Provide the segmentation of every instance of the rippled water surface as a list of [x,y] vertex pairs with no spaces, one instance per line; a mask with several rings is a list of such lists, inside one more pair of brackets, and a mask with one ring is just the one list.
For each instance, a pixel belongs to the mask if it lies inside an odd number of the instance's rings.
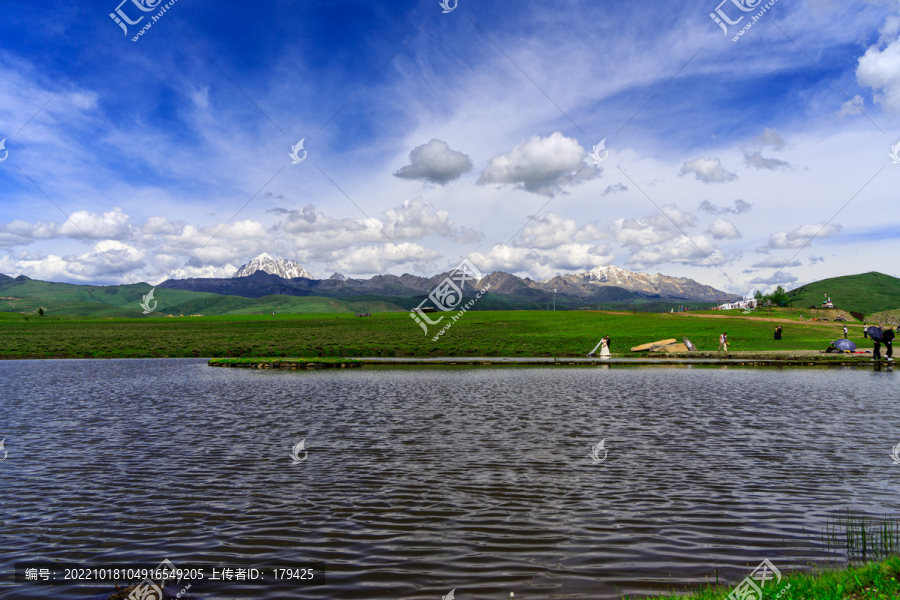
[[[457,600],[500,598],[513,591],[524,600],[587,594],[596,599],[681,587],[719,576],[737,582],[765,557],[784,570],[824,559],[817,533],[827,517],[846,507],[878,514],[900,507],[900,466],[892,466],[889,450],[900,441],[900,380],[895,372],[860,369],[821,369],[642,367],[374,367],[306,372],[257,371],[208,368],[202,359],[0,362],[0,434],[10,455],[0,466],[0,568],[6,577],[15,562],[43,560],[91,564],[156,564],[167,558],[177,565],[314,568],[312,582],[197,583],[190,592],[206,598],[438,599],[455,587]],[[111,586],[8,586],[0,587],[0,598],[88,598]],[[589,450],[603,438],[609,455],[603,463],[593,465]],[[304,437],[309,459],[295,465],[288,453]]]

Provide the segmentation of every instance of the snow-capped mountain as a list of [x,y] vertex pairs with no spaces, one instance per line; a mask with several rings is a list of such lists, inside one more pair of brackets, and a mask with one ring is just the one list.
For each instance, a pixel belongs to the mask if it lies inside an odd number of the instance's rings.
[[342,274],[338,272],[336,272],[330,276],[328,280],[346,281],[347,277]]
[[704,301],[729,300],[733,296],[697,282],[692,279],[666,276],[659,273],[652,275],[646,273],[634,272],[612,265],[604,265],[582,273],[562,275],[536,283],[541,289],[558,288],[561,294],[566,292],[578,294],[575,289],[586,291],[597,286],[613,286],[625,289],[646,297],[675,298],[694,299]]
[[245,277],[250,275],[258,271],[262,271],[274,275],[287,279],[302,278],[313,279],[313,276],[298,263],[292,260],[278,258],[274,259],[266,253],[262,253],[248,263],[240,267],[232,276],[232,278]]

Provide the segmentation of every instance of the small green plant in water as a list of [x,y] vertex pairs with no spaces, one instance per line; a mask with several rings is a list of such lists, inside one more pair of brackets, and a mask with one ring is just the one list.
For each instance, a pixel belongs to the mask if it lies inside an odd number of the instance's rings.
[[828,551],[836,556],[846,555],[849,562],[853,564],[861,564],[871,561],[881,561],[893,556],[900,556],[900,520],[890,516],[872,517],[847,509],[843,515],[827,522],[823,532],[823,541]]

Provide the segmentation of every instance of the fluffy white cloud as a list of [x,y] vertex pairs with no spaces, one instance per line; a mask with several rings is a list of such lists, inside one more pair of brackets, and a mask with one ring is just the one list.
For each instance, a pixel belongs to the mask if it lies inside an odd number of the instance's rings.
[[131,229],[128,224],[129,217],[123,213],[121,208],[115,206],[112,211],[99,215],[85,211],[78,211],[70,215],[69,219],[60,226],[59,230],[60,234],[70,238],[83,240],[87,236],[95,241],[103,239],[125,240],[131,236]]
[[101,241],[87,253],[66,256],[52,255],[45,256],[37,253],[26,253],[15,259],[8,257],[4,262],[4,269],[13,272],[23,274],[33,279],[56,281],[100,282],[114,284],[137,283],[128,273],[145,266],[145,254],[140,250],[118,241]]
[[566,218],[554,213],[549,213],[545,216],[532,219],[522,231],[514,245],[544,249],[548,249],[574,242],[581,243],[591,242],[609,237],[607,233],[603,231],[595,224],[591,223],[579,228],[574,219]]
[[493,156],[489,165],[482,173],[477,183],[481,185],[498,184],[514,184],[517,188],[541,195],[552,196],[560,191],[564,185],[572,186],[594,179],[600,175],[601,169],[586,165],[585,161],[586,152],[576,139],[565,137],[561,132],[556,132],[545,138],[536,135],[520,142],[507,154]]
[[579,227],[574,219],[563,217],[552,212],[544,216],[532,219],[512,243],[505,246],[497,245],[488,253],[472,253],[469,258],[484,272],[499,270],[542,278],[549,278],[562,271],[585,271],[611,262],[616,258],[608,245],[598,245],[591,243],[610,237],[609,232],[600,228],[596,223],[588,223]]
[[751,265],[755,268],[778,268],[797,267],[801,265],[800,261],[795,260],[788,262],[788,260],[779,256],[771,256],[756,262]]
[[21,219],[17,219],[11,222],[0,224],[0,246],[7,249],[22,245],[27,245],[39,240],[57,238],[59,234],[59,224],[50,222],[46,222],[30,223]]
[[[675,263],[696,266],[724,265],[740,258],[741,252],[733,251],[727,254],[723,252],[705,235],[687,236],[682,231],[697,225],[696,217],[679,209],[675,204],[662,206],[662,211],[666,214],[654,214],[638,219],[618,219],[606,230],[614,240],[629,249],[632,253],[626,262],[629,268],[644,269],[663,263]],[[719,235],[723,238],[733,239],[741,235],[729,221],[719,220],[712,225],[710,235]]]
[[394,175],[399,178],[419,180],[445,185],[451,181],[472,170],[473,162],[469,156],[461,152],[452,150],[447,143],[437,139],[433,139],[426,144],[414,148],[410,153],[410,164],[399,169]]
[[712,203],[708,200],[704,200],[700,205],[698,209],[701,211],[716,215],[727,214],[740,214],[745,212],[749,212],[753,208],[751,204],[741,199],[737,199],[734,203],[735,204],[734,208],[724,207],[719,206]]
[[849,100],[841,104],[841,109],[837,114],[839,118],[849,115],[859,115],[864,104],[864,97],[857,95],[851,100]]
[[[662,214],[654,214],[638,219],[617,219],[608,229],[608,233],[618,242],[627,247],[635,248],[644,247],[668,241],[682,234],[677,230],[696,226],[697,220],[692,214],[681,211],[675,204],[662,206]],[[673,224],[676,228],[672,228]]]
[[790,163],[778,159],[770,158],[766,158],[762,156],[760,151],[755,151],[746,150],[743,152],[746,165],[760,169],[775,170],[783,168],[791,169]]
[[[324,262],[330,269],[353,273],[378,273],[404,263],[415,263],[425,269],[434,268],[440,252],[409,242],[433,236],[448,238],[460,243],[474,243],[484,238],[482,233],[466,227],[456,227],[447,210],[439,209],[419,197],[383,212],[381,219],[330,217],[309,204],[298,210],[270,209],[280,220],[270,227],[251,219],[200,227],[161,216],[151,216],[144,223],[130,224],[130,217],[117,208],[100,215],[83,211],[75,213],[65,223],[16,221],[0,224],[0,246],[8,248],[48,240],[70,238],[86,242],[85,233],[98,244],[94,251],[78,256],[20,254],[18,258],[7,256],[0,264],[10,272],[60,280],[89,281],[92,273],[98,281],[119,282],[119,266],[127,275],[141,270],[140,278],[155,281],[170,278],[199,277],[228,277],[249,258],[267,252],[301,261]],[[548,236],[555,225],[539,219],[528,231],[531,236]],[[579,240],[595,239],[597,226],[590,225],[580,229],[574,228]]]
[[733,223],[725,219],[717,219],[709,226],[708,233],[715,239],[739,239],[743,236],[741,234]]
[[693,173],[697,180],[706,183],[721,183],[737,180],[737,175],[724,169],[719,158],[697,158],[693,160],[685,162],[679,174],[681,176],[687,175]]
[[429,236],[445,236],[466,242],[480,240],[482,233],[465,228],[455,228],[447,210],[440,209],[420,197],[405,201],[401,206],[384,211],[384,219],[368,218],[347,218],[335,219],[315,210],[315,206],[310,204],[298,210],[275,209],[269,212],[286,215],[286,220],[275,227],[284,231],[298,248],[312,250],[311,259],[318,259],[320,252],[326,252],[323,256],[330,257],[331,251],[360,244],[377,244],[416,240]]
[[662,243],[648,246],[639,250],[630,256],[627,262],[630,268],[644,270],[663,263],[671,263],[705,267],[722,266],[739,259],[742,254],[738,251],[733,251],[727,254],[723,252],[717,247],[705,235],[691,236],[679,235]]
[[879,44],[870,47],[858,61],[856,75],[859,83],[880,92],[874,95],[875,102],[881,104],[884,110],[895,114],[900,113],[900,39],[895,39],[882,49]]
[[529,274],[540,279],[549,279],[561,271],[583,271],[613,262],[615,256],[609,246],[571,243],[561,245],[551,249],[544,249],[510,246],[497,246],[488,254],[472,253],[469,258],[483,273],[498,270],[519,274]]
[[843,226],[836,224],[809,224],[800,227],[790,232],[780,232],[772,234],[767,245],[756,249],[757,252],[766,253],[772,249],[797,249],[805,246],[815,238],[830,238],[839,234]]
[[769,278],[763,277],[758,277],[753,279],[748,283],[755,284],[771,285],[782,284],[788,284],[796,282],[799,279],[787,272],[779,271]]
[[396,245],[389,243],[383,244],[375,244],[363,246],[358,246],[334,252],[326,261],[329,270],[333,269],[344,274],[383,273],[396,266],[408,265],[408,271],[419,276],[427,276],[429,270],[434,268],[434,261],[441,255],[436,251],[425,248],[417,244],[405,242]]

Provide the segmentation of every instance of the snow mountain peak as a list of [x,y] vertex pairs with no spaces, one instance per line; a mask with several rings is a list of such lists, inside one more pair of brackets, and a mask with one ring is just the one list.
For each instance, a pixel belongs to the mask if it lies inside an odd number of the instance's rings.
[[264,252],[247,263],[241,266],[232,276],[232,278],[245,277],[250,275],[258,271],[262,271],[274,275],[287,279],[302,278],[313,279],[313,276],[307,271],[298,262],[288,259],[274,259]]

